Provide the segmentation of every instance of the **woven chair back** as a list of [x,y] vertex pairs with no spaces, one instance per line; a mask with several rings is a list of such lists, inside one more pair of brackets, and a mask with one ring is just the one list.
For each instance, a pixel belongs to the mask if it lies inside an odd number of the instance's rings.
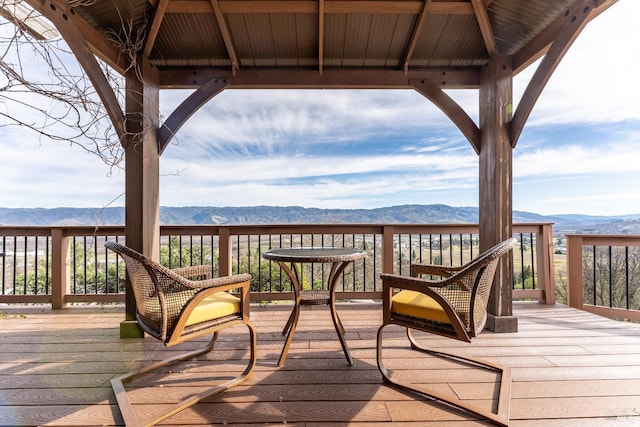
[[120,255],[125,262],[127,274],[129,278],[135,298],[137,311],[136,316],[140,325],[146,332],[160,340],[166,341],[173,331],[184,306],[196,293],[197,289],[186,287],[180,283],[180,278],[170,270],[140,253],[120,244],[113,242],[107,242],[104,246]]
[[487,306],[497,266],[501,257],[510,251],[517,242],[516,238],[511,238],[500,243],[489,249],[465,266],[457,275],[459,279],[454,287],[435,289],[444,296],[458,312],[470,336],[475,336],[484,328],[487,317]]

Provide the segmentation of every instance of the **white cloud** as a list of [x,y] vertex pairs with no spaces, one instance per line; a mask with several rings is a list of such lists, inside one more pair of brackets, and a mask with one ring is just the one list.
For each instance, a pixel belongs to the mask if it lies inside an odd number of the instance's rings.
[[[477,206],[478,159],[468,142],[443,113],[417,92],[408,90],[374,91],[328,90],[324,91],[240,90],[222,92],[188,121],[161,157],[161,204],[166,205],[298,205],[310,207],[363,208],[408,203],[443,203],[459,206]],[[640,1],[621,0],[590,24],[572,46],[539,99],[514,153],[514,209],[545,213],[601,213],[640,212],[638,165],[640,160],[640,88],[633,74],[640,64],[640,27],[633,22],[640,13]],[[124,176],[118,171],[108,178],[109,168],[92,155],[62,142],[40,140],[35,135],[0,127],[0,135],[11,135],[0,139],[0,180],[4,182],[0,206],[104,206],[124,191]],[[553,126],[582,124],[575,132],[588,132],[595,125],[626,121],[619,130],[589,143],[548,132]],[[456,91],[448,92],[478,124],[478,91]],[[162,91],[161,102],[165,118],[190,93],[186,91]],[[514,82],[515,100],[522,93],[524,78],[534,72],[526,69]]]
[[228,90],[218,95],[192,117],[180,131],[177,137],[177,144],[187,144],[198,152],[209,152],[213,149],[257,145],[267,152],[277,146],[321,143],[325,141],[337,142],[341,141],[364,140],[382,134],[406,132],[412,129],[424,128],[426,123],[440,128],[449,125],[448,119],[435,107],[415,91],[405,90],[376,91],[370,90]]
[[514,177],[519,178],[535,176],[561,175],[568,176],[597,173],[601,174],[610,173],[616,173],[635,172],[639,170],[640,160],[640,139],[631,144],[619,143],[613,143],[609,145],[591,146],[582,146],[576,145],[557,147],[547,147],[518,155],[517,149],[514,153]]
[[[640,29],[637,23],[637,16],[640,16],[640,2],[635,0],[620,0],[586,26],[558,66],[538,100],[526,126],[540,126],[554,124],[585,122],[605,122],[631,120],[640,120],[640,85],[637,84],[634,71],[640,67]],[[537,62],[521,73],[514,80],[514,98],[515,104],[519,100],[538,63]]]
[[[7,139],[13,142],[1,144],[2,159],[0,161],[0,180],[2,188],[0,200],[0,207],[53,207],[57,206],[76,207],[101,207],[118,197],[124,190],[124,174],[118,169],[112,170],[93,155],[62,142],[38,141],[31,132],[4,129],[0,134],[3,140]],[[123,205],[123,200],[115,205]]]
[[226,205],[250,205],[255,204],[278,205],[300,205],[310,207],[335,207],[350,208],[388,205],[389,198],[404,194],[405,201],[422,192],[445,190],[454,191],[462,187],[475,187],[477,179],[477,162],[475,154],[459,157],[436,152],[428,155],[357,156],[343,157],[275,157],[263,159],[238,159],[231,162],[225,159],[215,159],[187,166],[176,160],[163,163],[165,167],[184,170],[180,176],[165,175],[161,182],[163,199],[172,200],[171,205],[194,204],[188,200],[198,199],[198,194],[212,194],[203,204]]

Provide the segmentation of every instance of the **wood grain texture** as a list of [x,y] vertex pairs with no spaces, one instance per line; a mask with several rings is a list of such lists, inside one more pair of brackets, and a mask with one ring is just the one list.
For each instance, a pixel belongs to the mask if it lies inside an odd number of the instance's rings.
[[[252,319],[258,330],[258,365],[248,382],[169,418],[163,425],[213,425],[226,423],[233,426],[282,425],[308,427],[463,426],[487,425],[463,413],[429,401],[420,401],[383,384],[375,362],[375,335],[381,319],[381,307],[374,303],[343,303],[338,305],[356,366],[350,368],[345,361],[326,307],[305,307],[285,366],[276,367],[283,340],[281,330],[292,307],[287,304],[252,305]],[[421,335],[419,339],[424,345],[502,363],[512,368],[511,426],[573,426],[632,425],[640,423],[640,324],[618,322],[563,306],[518,302],[513,305],[520,326],[517,333],[496,334],[485,331],[471,345],[440,337]],[[109,382],[111,378],[152,360],[202,344],[197,342],[166,349],[154,339],[119,339],[119,324],[124,315],[124,307],[54,311],[47,308],[2,306],[0,321],[0,426],[59,425],[72,426],[123,425]],[[221,334],[218,352],[126,385],[135,408],[141,419],[150,418],[155,412],[236,373],[246,352],[234,335],[245,333],[240,328]],[[388,328],[386,334],[388,365],[397,375],[490,408],[494,401],[495,379],[489,374],[455,366],[452,362],[426,358],[410,349],[401,328]]]

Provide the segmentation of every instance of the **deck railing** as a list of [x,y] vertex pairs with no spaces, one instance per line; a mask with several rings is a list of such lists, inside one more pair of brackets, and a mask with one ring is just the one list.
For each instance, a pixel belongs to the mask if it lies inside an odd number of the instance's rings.
[[[252,274],[252,299],[257,300],[292,299],[289,281],[276,265],[262,259],[262,252],[274,247],[325,246],[345,246],[361,248],[367,252],[367,258],[356,262],[344,272],[337,297],[341,299],[375,299],[380,297],[381,283],[379,276],[382,271],[408,275],[410,262],[424,262],[449,265],[460,265],[479,255],[478,225],[469,224],[444,225],[416,225],[299,224],[293,225],[161,226],[160,262],[171,268],[185,265],[210,264],[215,275],[221,276],[241,272]],[[104,249],[104,241],[113,240],[125,244],[123,226],[98,227],[0,227],[0,303],[51,303],[53,308],[61,308],[73,303],[101,303],[124,302],[124,264],[115,254]],[[514,299],[536,299],[552,305],[555,301],[553,266],[552,233],[550,224],[515,224],[513,233],[521,243],[513,252],[514,278]],[[326,283],[327,267],[320,265],[305,265],[303,285],[309,288],[321,287]]]
[[640,322],[640,236],[610,235],[567,235],[567,242],[567,299],[570,306],[612,318],[628,319]]

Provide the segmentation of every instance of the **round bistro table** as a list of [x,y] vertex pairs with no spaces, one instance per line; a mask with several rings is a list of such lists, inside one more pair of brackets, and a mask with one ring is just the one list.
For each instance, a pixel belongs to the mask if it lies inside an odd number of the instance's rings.
[[[285,360],[297,326],[301,305],[319,305],[324,304],[329,305],[334,326],[344,353],[349,365],[353,366],[353,359],[349,352],[344,335],[345,331],[335,307],[335,298],[336,284],[340,275],[347,266],[354,261],[367,257],[363,250],[352,248],[322,247],[305,247],[301,248],[281,248],[268,250],[262,254],[263,258],[269,260],[277,262],[291,280],[295,298],[293,309],[285,326],[282,333],[287,335],[283,349],[278,362],[278,366],[282,366]],[[301,290],[301,272],[297,265],[304,263],[332,263],[326,290]]]

